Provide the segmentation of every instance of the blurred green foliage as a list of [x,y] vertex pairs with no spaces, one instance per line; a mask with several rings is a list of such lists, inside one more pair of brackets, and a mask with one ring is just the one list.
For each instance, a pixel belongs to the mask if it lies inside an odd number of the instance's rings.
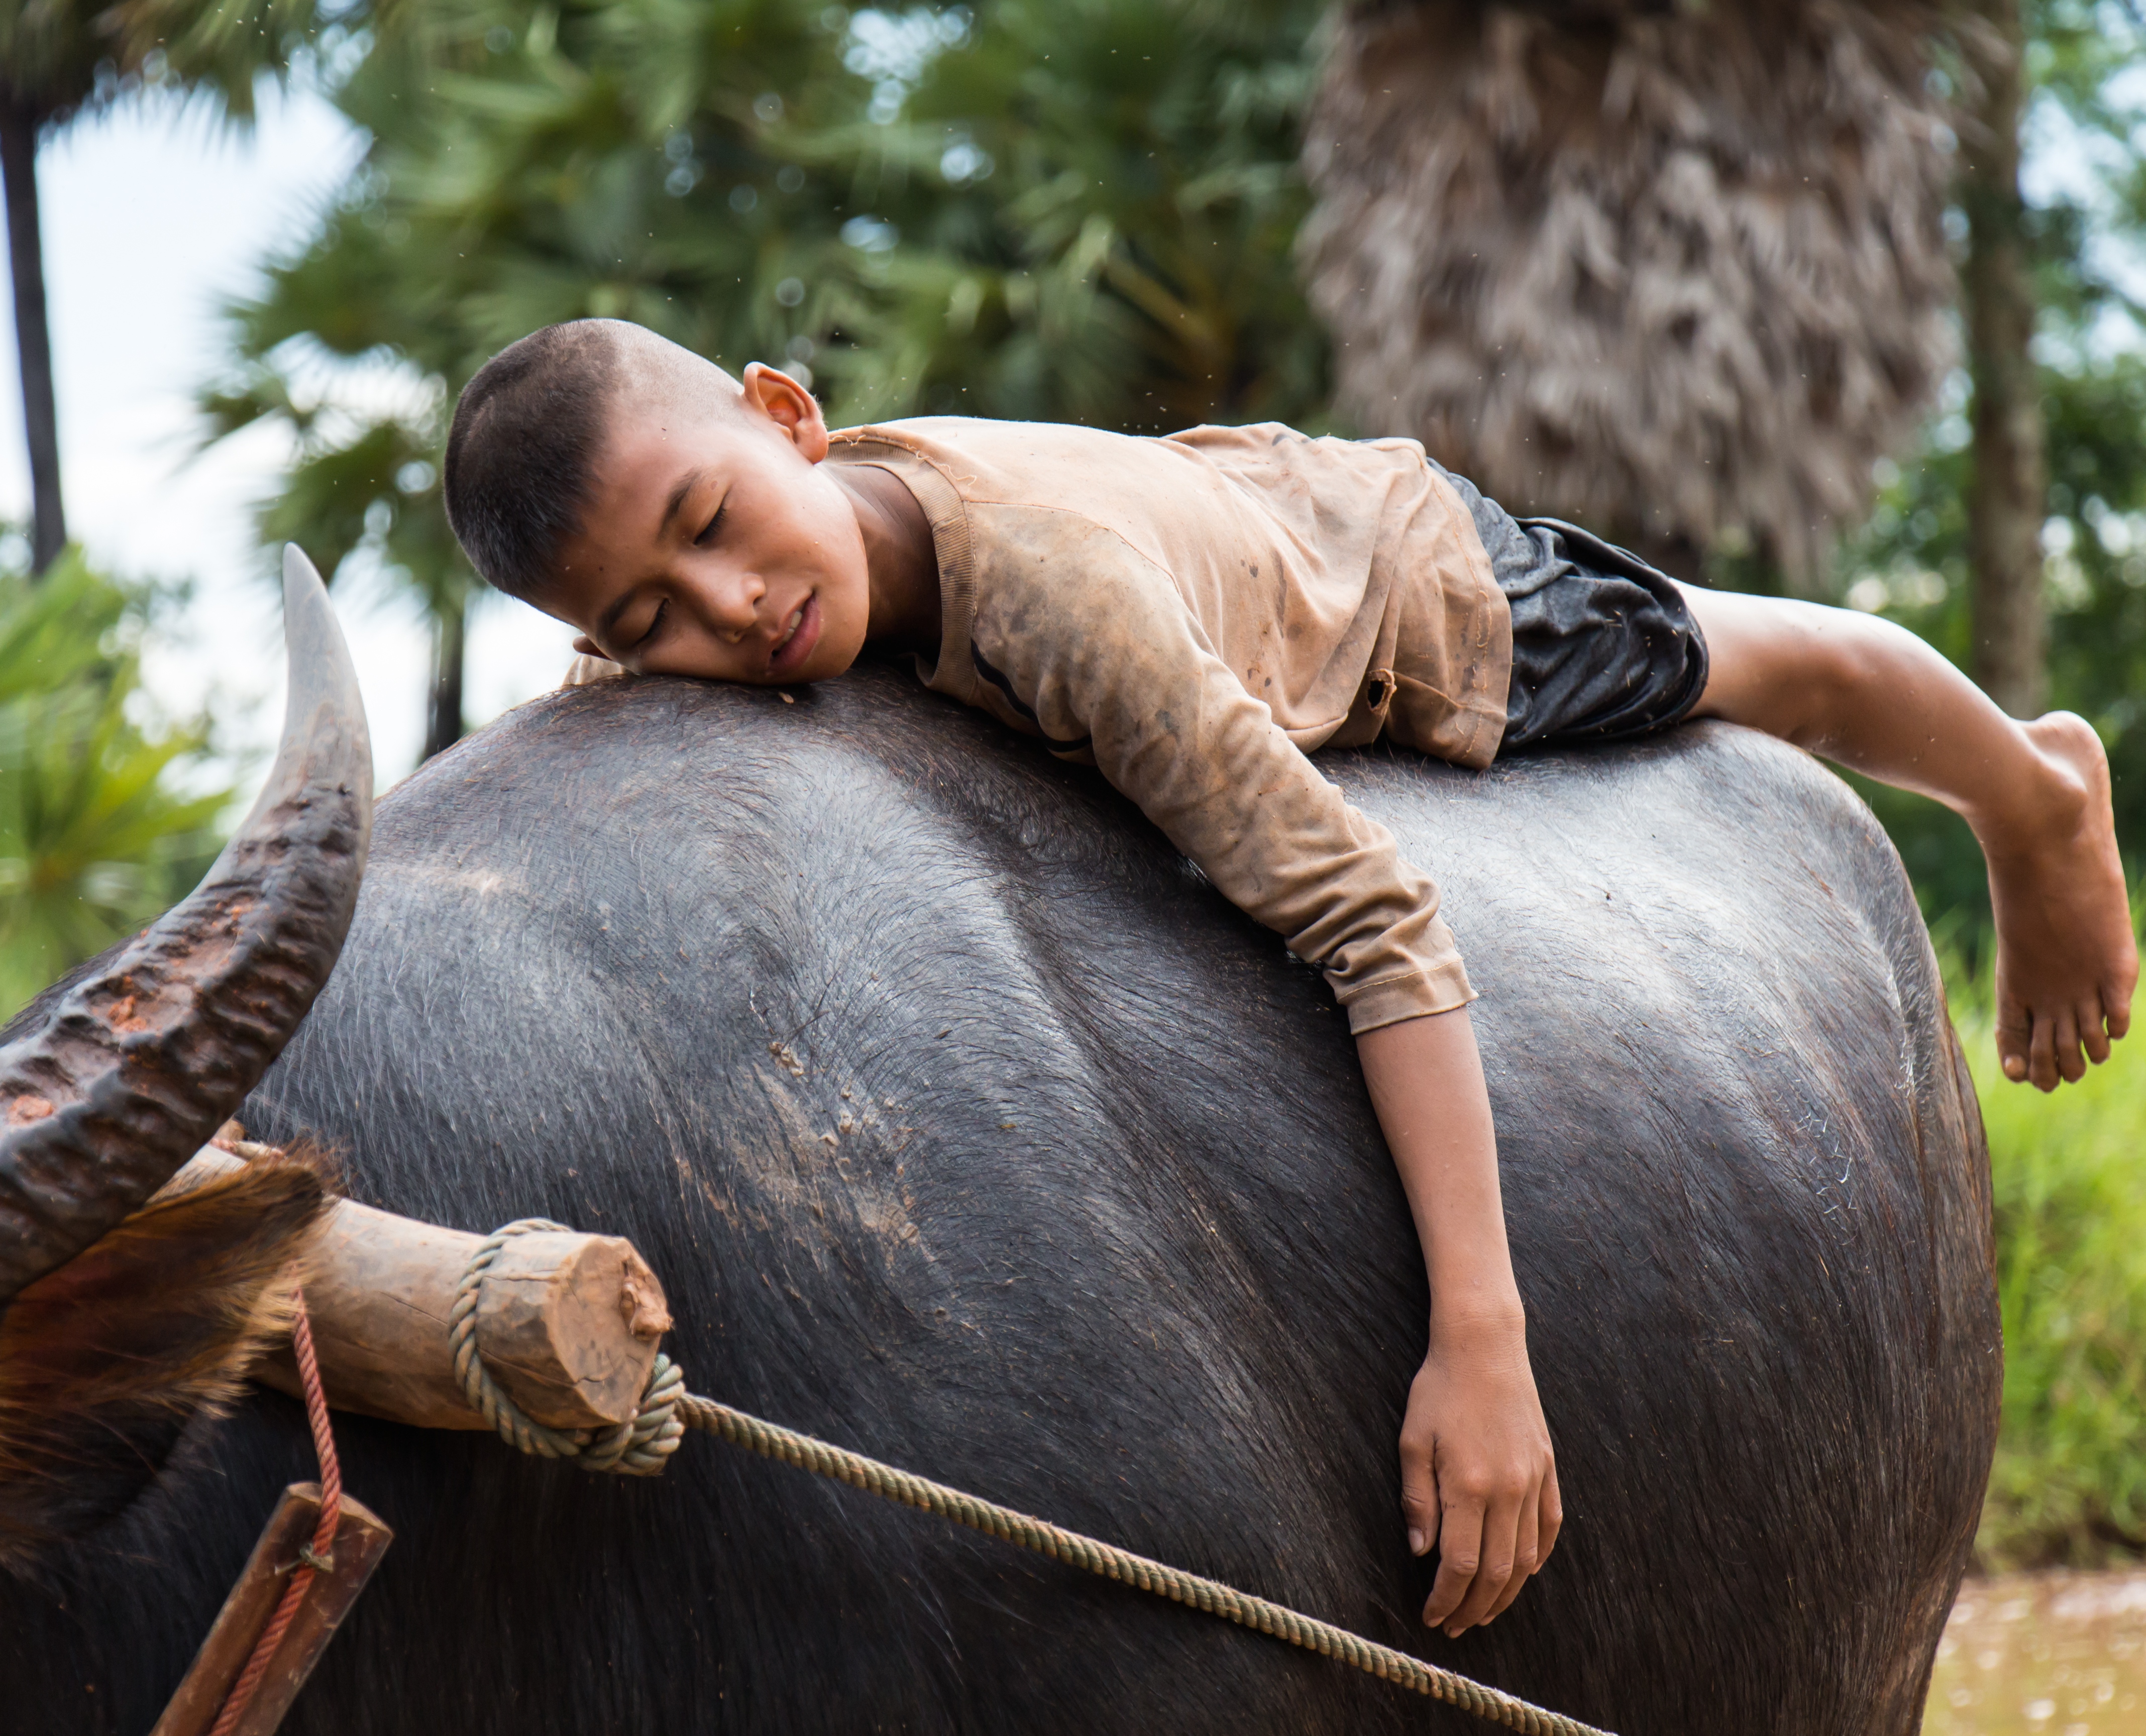
[[219,846],[215,823],[232,797],[229,786],[204,781],[199,760],[208,742],[204,722],[161,722],[151,713],[139,681],[138,646],[162,597],[94,572],[72,546],[33,584],[23,561],[0,569],[0,1019],[5,1019],[63,970],[157,915],[193,885]]
[[862,14],[848,25],[845,65],[874,77],[863,155],[849,164],[854,188],[882,230],[864,232],[868,317],[829,356],[835,407],[846,421],[929,412],[1063,420],[1139,432],[1271,418],[1323,426],[1328,412],[1327,344],[1296,287],[1291,248],[1308,201],[1296,171],[1297,118],[1310,92],[1317,7],[1289,0],[1235,3],[1012,0],[968,13]]
[[2049,1097],[2003,1079],[1994,1045],[1990,976],[1969,970],[1956,951],[1944,947],[1953,1013],[1981,1100],[1991,1155],[1999,1292],[2005,1345],[2003,1425],[1976,1549],[1984,1567],[2096,1566],[2146,1547],[2146,1195],[2139,1180],[2139,1130],[2146,1125],[2146,1056],[2135,1039],[2119,1045],[2110,1062]]
[[[764,0],[691,6],[593,0],[542,10],[443,0],[380,35],[336,94],[377,142],[345,199],[304,252],[272,272],[266,293],[237,310],[242,357],[287,383],[276,353],[294,337],[346,358],[388,348],[451,394],[489,354],[544,322],[591,314],[636,319],[736,368],[749,359],[804,363],[840,421],[951,409],[1135,427],[1324,414],[1325,350],[1296,287],[1290,252],[1306,198],[1295,172],[1296,117],[1309,92],[1316,6],[1302,0],[1063,0],[896,13]],[[254,408],[287,415],[289,394],[271,385]]]

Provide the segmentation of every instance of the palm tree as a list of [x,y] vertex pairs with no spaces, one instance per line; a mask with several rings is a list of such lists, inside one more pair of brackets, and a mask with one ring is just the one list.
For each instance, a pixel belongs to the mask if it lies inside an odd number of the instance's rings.
[[74,119],[142,87],[163,86],[203,94],[241,120],[252,115],[254,73],[266,67],[282,72],[314,16],[312,0],[123,0],[109,7],[87,0],[0,0],[0,193],[4,193],[19,362],[32,488],[32,571],[42,574],[67,542],[34,161],[40,142]]
[[1709,553],[1747,548],[1793,583],[1809,585],[1834,533],[1868,511],[1874,462],[1904,443],[1948,362],[1952,277],[1941,226],[1951,164],[1944,106],[1925,81],[1935,7],[1909,0],[1881,7],[1807,0],[1688,7],[1651,0],[1545,0],[1491,6],[1472,0],[1350,0],[1338,14],[1323,85],[1306,128],[1304,164],[1318,202],[1302,241],[1311,295],[1335,332],[1340,402],[1367,432],[1410,432],[1511,507],[1597,522],[1671,571],[1694,577]]

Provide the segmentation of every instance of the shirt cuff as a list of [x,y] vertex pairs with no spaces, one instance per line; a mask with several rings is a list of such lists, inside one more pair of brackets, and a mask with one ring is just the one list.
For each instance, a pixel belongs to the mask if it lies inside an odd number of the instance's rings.
[[1348,1012],[1352,1035],[1404,1020],[1453,1010],[1477,998],[1459,957],[1425,970],[1365,983],[1344,994],[1337,990],[1337,999]]

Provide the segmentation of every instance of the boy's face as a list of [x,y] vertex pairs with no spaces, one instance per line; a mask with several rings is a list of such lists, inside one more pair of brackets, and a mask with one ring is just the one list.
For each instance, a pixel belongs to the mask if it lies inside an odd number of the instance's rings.
[[854,661],[865,641],[870,610],[869,575],[863,539],[850,497],[820,466],[830,443],[817,402],[786,377],[755,363],[744,372],[741,402],[692,414],[667,406],[638,410],[629,396],[613,407],[580,532],[561,549],[561,570],[540,606],[580,630],[576,650],[606,656],[636,673],[680,675],[764,684],[809,682],[840,674]]

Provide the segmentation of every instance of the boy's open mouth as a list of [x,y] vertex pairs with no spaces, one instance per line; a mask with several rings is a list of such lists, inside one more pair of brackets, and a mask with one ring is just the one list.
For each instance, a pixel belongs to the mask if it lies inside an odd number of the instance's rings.
[[814,648],[820,633],[821,621],[816,592],[810,595],[793,612],[770,653],[769,672],[778,673],[802,662]]

